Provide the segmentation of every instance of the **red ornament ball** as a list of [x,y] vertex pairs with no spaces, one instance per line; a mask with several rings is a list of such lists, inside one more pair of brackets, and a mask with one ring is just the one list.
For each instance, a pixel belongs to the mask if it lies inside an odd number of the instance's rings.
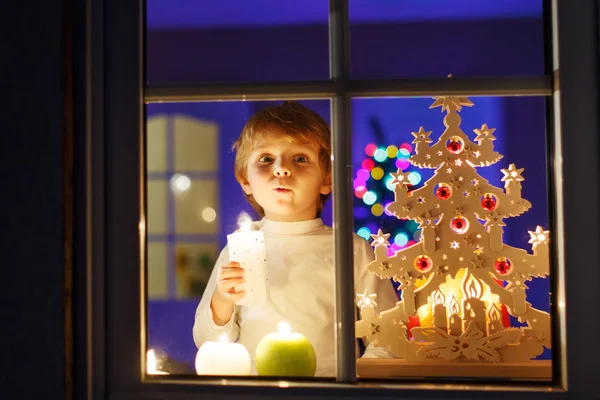
[[468,221],[465,217],[457,216],[459,217],[454,217],[451,221],[451,227],[453,231],[460,234],[465,233],[468,229]]
[[446,146],[448,151],[455,154],[459,153],[463,148],[463,142],[456,138],[450,138],[447,143]]
[[481,205],[485,211],[491,211],[495,209],[496,205],[496,200],[494,196],[492,195],[486,195],[482,198],[481,203]]
[[420,271],[423,272],[427,271],[432,268],[432,263],[431,259],[427,256],[423,255],[421,255],[415,259],[415,268]]
[[499,274],[504,275],[508,274],[509,273],[511,268],[511,264],[510,260],[504,257],[501,257],[496,260],[494,265],[495,269]]
[[443,185],[439,185],[436,190],[435,193],[436,197],[441,200],[445,200],[447,199],[451,196],[451,192],[450,187]]

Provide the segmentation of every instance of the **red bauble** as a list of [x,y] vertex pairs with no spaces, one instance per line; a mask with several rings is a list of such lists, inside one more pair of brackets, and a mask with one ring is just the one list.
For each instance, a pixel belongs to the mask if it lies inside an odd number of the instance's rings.
[[427,256],[421,255],[415,261],[415,268],[423,272],[427,271],[431,269],[432,263],[431,259]]
[[456,154],[460,152],[463,148],[463,145],[461,141],[457,139],[452,139],[451,137],[447,143],[446,148],[447,146],[447,150],[451,152]]
[[499,274],[504,275],[509,273],[511,268],[511,264],[510,260],[504,257],[501,257],[496,260],[494,265],[495,269]]
[[445,200],[449,198],[451,196],[451,192],[450,187],[440,185],[436,190],[435,194],[437,198],[441,200]]
[[487,211],[491,211],[495,209],[496,205],[496,199],[491,195],[487,195],[482,198],[481,203],[483,209]]
[[453,231],[460,234],[465,233],[468,229],[468,221],[466,218],[459,216],[455,217],[451,220],[451,227]]

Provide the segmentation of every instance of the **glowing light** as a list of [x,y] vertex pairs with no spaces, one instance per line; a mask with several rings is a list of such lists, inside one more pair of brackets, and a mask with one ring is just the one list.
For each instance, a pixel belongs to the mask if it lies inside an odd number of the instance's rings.
[[354,189],[356,189],[362,186],[366,186],[366,181],[359,178],[356,179],[354,179],[353,184]]
[[365,204],[370,205],[374,204],[377,200],[377,194],[373,191],[368,191],[363,195],[362,199]]
[[387,156],[390,158],[395,158],[398,152],[398,148],[397,147],[393,145],[389,145],[386,150]]
[[410,155],[410,151],[409,151],[405,148],[401,146],[401,147],[398,152],[397,157],[398,158],[408,158]]
[[410,172],[408,176],[408,179],[412,185],[417,185],[421,180],[421,176],[418,172],[414,171],[412,172]]
[[370,240],[371,238],[371,232],[368,227],[362,227],[357,231],[357,235],[365,239],[366,240]]
[[377,203],[371,207],[371,212],[373,215],[378,217],[382,215],[384,211],[383,207],[381,204]]
[[238,224],[242,232],[248,232],[250,229],[252,223],[252,219],[251,218],[247,213],[243,212],[238,216]]
[[375,165],[374,161],[371,159],[364,159],[361,164],[362,168],[367,170],[369,171],[373,169]]
[[374,159],[379,162],[383,162],[388,158],[386,150],[382,148],[378,148],[375,152],[373,156]]
[[370,173],[368,170],[364,169],[359,169],[361,170],[357,171],[357,179],[362,180],[360,181],[366,182],[370,177]]
[[410,162],[405,158],[401,158],[396,160],[396,168],[403,170],[407,169],[410,165]]
[[394,238],[394,243],[401,247],[404,247],[408,242],[408,235],[404,232],[399,232]]
[[357,186],[354,192],[356,197],[362,199],[364,195],[367,191],[366,187],[364,186]]
[[392,183],[393,179],[390,175],[385,181],[385,185],[387,189],[393,192],[395,187],[394,183],[393,185]]
[[410,154],[413,150],[413,148],[411,144],[407,143],[402,143],[404,144],[400,145],[400,149],[405,149]]
[[385,203],[383,207],[384,207],[384,211],[386,215],[391,216],[393,216],[393,213],[388,210],[388,208],[391,203],[390,202],[386,202],[388,203]]
[[176,194],[181,194],[185,192],[190,189],[191,185],[191,179],[187,175],[179,174],[174,174],[170,180],[170,186],[172,191]]
[[376,180],[380,180],[384,175],[384,170],[378,166],[371,171],[371,176]]
[[285,322],[281,321],[278,325],[278,332],[281,333],[286,334],[291,332],[291,328],[289,324]]
[[365,153],[370,157],[372,157],[377,149],[377,147],[375,144],[371,143],[365,147]]
[[207,207],[202,210],[202,211],[201,215],[203,220],[207,222],[213,222],[216,218],[217,215],[215,210],[211,207]]

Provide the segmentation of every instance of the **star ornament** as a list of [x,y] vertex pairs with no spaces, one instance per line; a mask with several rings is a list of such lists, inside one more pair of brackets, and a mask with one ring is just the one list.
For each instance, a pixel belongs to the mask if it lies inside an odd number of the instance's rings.
[[430,107],[431,108],[441,107],[441,111],[461,110],[464,105],[470,107],[474,105],[467,97],[447,96],[441,96],[439,97],[434,97],[435,101]]
[[372,307],[376,307],[377,305],[376,300],[377,294],[373,293],[374,294],[369,294],[367,289],[366,288],[364,292],[365,293],[361,294],[360,293],[356,295],[357,299],[357,306],[362,309],[362,308],[370,306]]
[[523,181],[524,179],[521,174],[524,170],[524,168],[517,169],[514,163],[510,164],[508,169],[501,169],[501,171],[504,175],[504,177],[500,180],[505,182],[518,181]]
[[420,143],[422,142],[427,143],[431,143],[432,141],[429,137],[429,135],[433,132],[431,131],[425,131],[423,126],[421,126],[417,132],[411,132],[411,134],[416,138],[411,142],[414,143]]
[[371,234],[371,237],[374,239],[371,245],[377,247],[382,245],[384,246],[388,246],[390,245],[387,239],[390,237],[390,234],[383,234],[382,230],[380,228],[378,232],[375,236],[375,234]]
[[493,226],[505,226],[505,224],[503,221],[504,216],[503,215],[499,215],[495,209],[492,213],[487,215],[486,217],[486,221],[484,225],[484,227]]
[[541,244],[541,243],[545,244],[549,243],[549,231],[544,231],[542,227],[541,226],[537,226],[535,231],[528,231],[531,237],[529,241],[529,243],[534,244]]
[[478,135],[475,139],[475,141],[479,142],[485,139],[492,140],[496,140],[496,138],[491,134],[497,129],[495,128],[491,128],[493,129],[488,128],[487,124],[483,124],[480,129],[474,129],[474,132]]
[[390,183],[393,185],[400,184],[410,184],[410,182],[408,178],[409,173],[404,173],[400,170],[396,173],[391,172],[390,174],[392,177],[392,179]]

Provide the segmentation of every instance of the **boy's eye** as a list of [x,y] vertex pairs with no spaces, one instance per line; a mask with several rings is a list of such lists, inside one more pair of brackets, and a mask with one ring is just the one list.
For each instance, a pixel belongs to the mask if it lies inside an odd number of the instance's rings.
[[308,162],[308,157],[304,155],[297,155],[294,159],[294,161],[300,163],[304,163]]
[[258,161],[262,163],[268,163],[273,162],[273,157],[269,155],[262,155],[259,159]]

